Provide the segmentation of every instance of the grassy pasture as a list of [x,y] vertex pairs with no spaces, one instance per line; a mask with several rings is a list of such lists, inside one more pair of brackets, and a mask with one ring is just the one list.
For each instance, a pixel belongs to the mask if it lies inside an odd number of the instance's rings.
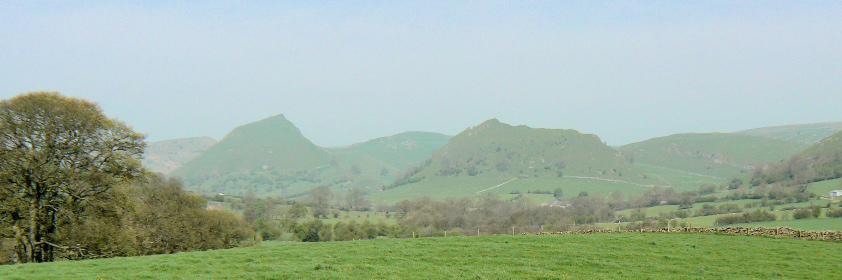
[[344,242],[314,243],[267,242],[255,247],[153,256],[6,266],[0,267],[0,278],[7,279],[308,279],[611,279],[832,279],[838,277],[838,260],[827,256],[842,256],[842,243],[801,240],[797,239],[682,233],[609,233],[593,234],[530,236],[486,236],[404,239],[386,239]]
[[643,172],[649,173],[646,176],[653,176],[664,181],[666,185],[670,186],[678,192],[696,190],[703,184],[714,185],[719,185],[726,179],[718,177],[700,174],[696,174],[679,170],[656,166],[641,164],[635,164],[636,167]]
[[828,196],[830,191],[835,190],[842,189],[842,178],[839,179],[827,180],[813,183],[809,184],[808,190],[819,195],[824,196]]

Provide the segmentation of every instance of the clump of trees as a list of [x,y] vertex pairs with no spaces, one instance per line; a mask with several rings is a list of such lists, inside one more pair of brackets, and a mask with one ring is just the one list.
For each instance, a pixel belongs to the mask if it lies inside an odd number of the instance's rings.
[[821,209],[823,209],[819,206],[812,206],[808,207],[804,207],[797,209],[793,211],[793,218],[797,219],[814,218],[818,218],[821,214]]
[[426,178],[423,176],[415,176],[421,171],[432,163],[432,159],[429,159],[416,166],[411,168],[397,177],[393,183],[387,186],[383,186],[382,189],[385,190],[401,186],[418,182]]
[[774,213],[772,213],[765,209],[758,209],[754,211],[745,212],[740,214],[734,214],[718,217],[715,222],[715,225],[723,225],[745,223],[749,223],[767,221],[775,221],[777,218]]
[[0,233],[15,242],[12,261],[17,263],[53,261],[60,258],[75,259],[149,254],[232,247],[250,235],[247,231],[236,231],[243,226],[237,217],[227,213],[204,210],[205,200],[183,193],[178,182],[167,182],[145,171],[138,161],[145,147],[142,136],[120,121],[106,117],[95,103],[86,100],[63,96],[55,92],[31,92],[0,101],[0,202]]
[[382,221],[376,223],[372,223],[366,220],[361,223],[354,221],[346,222],[340,221],[334,224],[329,224],[317,219],[313,219],[295,225],[292,230],[294,237],[298,240],[304,242],[345,241],[351,240],[372,239],[380,237],[399,237],[401,232],[400,226],[392,225],[387,225]]

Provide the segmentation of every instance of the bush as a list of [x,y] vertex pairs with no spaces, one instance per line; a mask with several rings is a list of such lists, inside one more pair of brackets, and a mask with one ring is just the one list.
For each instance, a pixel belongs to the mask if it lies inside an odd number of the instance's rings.
[[764,209],[758,209],[758,210],[747,212],[740,214],[735,214],[723,216],[716,219],[715,224],[718,225],[723,225],[745,223],[749,223],[767,221],[773,221],[778,218],[772,213]]
[[835,208],[833,209],[828,209],[826,216],[830,218],[837,218],[842,217],[842,208]]
[[801,208],[794,211],[793,214],[793,218],[798,219],[800,219],[809,218],[813,216],[813,211],[809,208],[808,208],[804,207],[806,208]]

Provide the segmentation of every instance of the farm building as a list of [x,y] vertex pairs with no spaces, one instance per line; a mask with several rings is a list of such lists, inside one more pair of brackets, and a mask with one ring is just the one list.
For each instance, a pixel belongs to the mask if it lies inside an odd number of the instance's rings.
[[830,195],[831,197],[835,197],[842,196],[842,190],[832,190],[834,191],[830,191]]

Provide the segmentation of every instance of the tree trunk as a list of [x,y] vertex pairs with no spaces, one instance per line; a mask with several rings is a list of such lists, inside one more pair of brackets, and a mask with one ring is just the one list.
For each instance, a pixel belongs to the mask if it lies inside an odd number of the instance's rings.
[[26,241],[27,245],[27,248],[24,262],[31,262],[35,261],[35,242],[37,242],[36,238],[36,234],[38,227],[36,222],[37,220],[37,216],[38,212],[36,208],[32,207],[29,214],[29,228],[28,237]]
[[14,258],[13,262],[16,264],[24,263],[24,257],[26,249],[25,243],[23,239],[23,232],[17,223],[12,227],[15,233],[15,237],[14,237],[16,244],[14,251]]

